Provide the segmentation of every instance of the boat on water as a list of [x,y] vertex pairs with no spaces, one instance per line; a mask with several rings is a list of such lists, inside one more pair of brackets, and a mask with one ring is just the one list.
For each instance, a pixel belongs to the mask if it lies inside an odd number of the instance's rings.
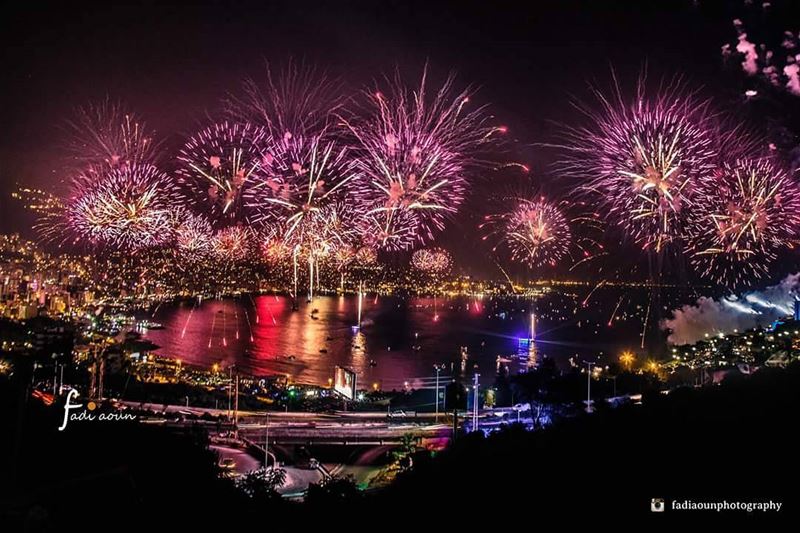
[[159,323],[147,320],[143,320],[138,323],[138,327],[141,329],[155,330],[160,329],[164,329],[163,325]]

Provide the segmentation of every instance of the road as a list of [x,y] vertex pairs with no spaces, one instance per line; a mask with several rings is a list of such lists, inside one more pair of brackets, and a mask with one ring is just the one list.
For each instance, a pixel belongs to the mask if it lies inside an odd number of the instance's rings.
[[[325,442],[347,444],[373,444],[380,445],[399,442],[406,435],[412,435],[419,438],[449,438],[452,433],[452,426],[442,414],[439,419],[440,423],[435,423],[435,413],[423,413],[389,417],[384,412],[346,412],[324,413],[294,412],[268,412],[270,441],[277,443],[292,443]],[[200,417],[207,414],[215,418],[219,416],[224,417],[229,413],[225,410],[220,410],[160,404],[129,402],[120,402],[130,408],[141,408],[158,413],[190,415]],[[265,439],[267,412],[246,412],[240,411],[238,427],[241,435],[256,442]],[[210,425],[216,422],[205,422]]]

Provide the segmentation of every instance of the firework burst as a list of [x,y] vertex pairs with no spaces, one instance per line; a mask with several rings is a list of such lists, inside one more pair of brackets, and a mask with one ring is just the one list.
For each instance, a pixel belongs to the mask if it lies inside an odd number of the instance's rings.
[[70,135],[68,147],[72,158],[83,172],[92,167],[97,171],[122,167],[134,164],[155,163],[158,146],[154,143],[152,135],[140,119],[119,104],[107,100],[99,104],[82,107],[77,110],[75,118],[67,123],[67,128]]
[[274,138],[279,138],[288,133],[297,136],[308,136],[317,134],[325,130],[333,114],[340,110],[344,101],[341,82],[330,78],[312,66],[289,64],[275,75],[268,63],[265,67],[264,77],[260,80],[249,79],[245,80],[241,94],[229,96],[225,103],[226,113],[236,121],[256,124],[262,127]]
[[447,217],[454,214],[461,204],[476,170],[488,165],[480,156],[493,139],[493,134],[504,129],[491,127],[483,108],[467,111],[470,91],[455,92],[451,76],[432,98],[426,91],[426,71],[419,87],[415,92],[406,87],[397,76],[387,93],[376,91],[368,95],[370,108],[361,120],[345,122],[356,141],[359,167],[364,177],[360,184],[367,207],[366,213],[373,226],[371,233],[378,237],[377,246],[386,249],[410,249],[416,244],[430,242],[435,232],[442,230]]
[[420,272],[433,276],[440,276],[448,273],[452,267],[452,256],[445,250],[438,247],[425,248],[415,251],[412,255],[411,262],[412,268]]
[[263,172],[246,194],[246,205],[251,212],[250,223],[264,227],[280,228],[281,240],[291,248],[300,248],[304,252],[313,254],[328,249],[333,245],[346,244],[350,239],[351,233],[356,231],[358,216],[353,207],[353,197],[350,187],[357,175],[355,164],[347,155],[346,148],[331,140],[325,140],[320,136],[307,138],[284,135],[281,139],[269,143],[263,158]]
[[602,255],[603,246],[596,240],[602,232],[602,225],[598,214],[589,210],[583,201],[551,200],[542,195],[509,194],[495,199],[495,212],[486,216],[479,228],[485,233],[482,239],[493,243],[493,252],[500,250],[508,254],[511,260],[533,268],[557,266],[567,260],[573,263],[571,268]]
[[658,252],[683,236],[687,214],[695,199],[701,183],[712,176],[718,157],[715,127],[704,103],[683,96],[673,89],[653,99],[646,98],[641,87],[639,93],[631,104],[626,104],[619,93],[611,101],[598,92],[599,110],[582,109],[590,118],[590,125],[570,131],[565,149],[570,153],[564,166],[569,175],[586,181],[584,189],[600,202],[611,219],[624,229],[627,235],[643,248]]
[[241,225],[234,225],[218,231],[213,235],[212,242],[212,251],[214,256],[219,260],[226,263],[236,263],[244,261],[249,255],[254,236],[252,231],[249,227]]
[[693,266],[705,277],[733,289],[766,276],[779,251],[791,247],[800,230],[800,186],[783,170],[769,159],[746,159],[723,165],[715,181],[709,183],[691,224],[688,249]]
[[203,216],[197,215],[181,210],[177,218],[175,226],[175,241],[180,255],[187,259],[194,260],[200,259],[207,256],[211,253],[213,246],[213,234],[211,225]]
[[225,225],[240,222],[244,219],[243,206],[243,196],[246,190],[262,173],[265,162],[262,156],[262,149],[267,139],[266,130],[249,124],[233,124],[224,122],[205,129],[190,139],[181,151],[178,158],[182,165],[178,173],[180,183],[190,197],[198,203],[201,210],[206,213],[214,226]]
[[533,200],[521,198],[513,199],[514,205],[510,212],[488,215],[481,228],[490,232],[483,240],[493,237],[497,239],[493,252],[502,246],[509,251],[512,260],[534,267],[547,265],[554,266],[568,256],[572,240],[572,236],[567,219],[559,207],[546,201],[543,196]]
[[66,218],[75,240],[95,245],[123,250],[138,250],[167,244],[172,236],[171,213],[181,198],[168,176],[151,165],[131,164],[114,169],[99,178],[93,173],[82,174],[74,182],[74,193],[67,203]]
[[378,260],[378,256],[376,251],[372,248],[367,246],[362,246],[356,251],[354,259],[355,264],[361,267],[370,266],[376,264]]

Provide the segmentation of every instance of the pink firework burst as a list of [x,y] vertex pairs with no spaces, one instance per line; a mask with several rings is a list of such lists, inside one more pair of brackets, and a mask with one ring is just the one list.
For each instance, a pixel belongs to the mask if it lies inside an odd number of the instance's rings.
[[368,94],[370,106],[362,118],[345,122],[356,141],[358,166],[363,176],[359,186],[367,206],[367,216],[373,225],[372,234],[379,237],[377,245],[385,249],[410,249],[416,244],[432,241],[435,232],[442,230],[446,219],[458,210],[477,170],[489,165],[483,156],[495,133],[506,130],[490,126],[483,107],[468,111],[470,91],[455,92],[453,77],[448,78],[439,90],[431,96],[426,89],[426,70],[418,89],[412,90],[405,86],[398,76],[390,83],[388,92],[375,91]]
[[74,118],[67,123],[69,136],[68,147],[72,158],[82,172],[92,167],[98,171],[116,168],[133,164],[155,163],[157,155],[157,146],[151,133],[140,118],[126,109],[122,104],[106,100],[98,104],[91,104],[78,109]]
[[218,260],[229,263],[234,263],[244,261],[249,255],[253,241],[254,236],[252,231],[249,227],[241,225],[234,225],[218,231],[213,235],[212,242],[212,250],[214,255]]
[[532,200],[523,198],[511,198],[512,206],[510,211],[487,216],[485,222],[480,227],[490,232],[484,239],[493,238],[498,242],[493,247],[494,252],[500,247],[507,249],[512,260],[534,267],[554,266],[570,255],[570,248],[573,244],[569,221],[560,207],[547,201],[543,196]]
[[347,153],[346,147],[339,145],[336,141],[319,136],[309,138],[303,137],[285,136],[279,139],[271,139],[263,156],[263,171],[245,194],[246,205],[250,213],[249,221],[258,226],[276,228],[280,238],[286,246],[299,249],[302,253],[317,253],[328,250],[331,246],[350,242],[352,233],[358,230],[359,212],[352,207],[358,202],[351,187],[358,175],[357,167]]
[[433,247],[429,248],[424,248],[416,251],[412,254],[411,263],[412,267],[416,270],[426,274],[435,276],[448,274],[452,267],[452,256],[445,250],[438,247]]
[[697,210],[693,214],[687,249],[692,264],[703,277],[732,289],[738,288],[767,275],[780,250],[793,247],[800,231],[800,186],[780,166],[770,159],[742,159],[723,165],[715,179],[707,184]]
[[182,210],[177,217],[175,225],[175,239],[178,251],[185,258],[192,260],[201,259],[211,254],[213,246],[213,234],[211,225],[205,217]]
[[624,102],[618,90],[614,99],[608,99],[598,91],[599,110],[581,109],[589,116],[590,124],[570,131],[565,148],[569,154],[564,166],[568,174],[583,181],[582,189],[603,206],[608,215],[635,242],[644,248],[660,252],[669,244],[680,240],[684,232],[688,213],[696,199],[701,183],[712,176],[718,161],[718,129],[704,103],[673,89],[648,99],[641,84],[638,94],[630,103]]
[[149,164],[130,164],[113,169],[99,176],[93,172],[83,174],[74,180],[73,193],[66,206],[66,216],[76,240],[91,244],[123,250],[136,250],[163,245],[172,238],[172,222],[171,213],[182,200],[173,182],[166,174]]
[[189,140],[181,151],[178,158],[182,165],[178,172],[179,180],[189,197],[195,201],[199,209],[206,213],[213,226],[225,225],[242,221],[245,215],[243,211],[243,196],[246,190],[261,176],[265,162],[262,151],[267,140],[267,136],[264,129],[249,124],[235,124],[223,122],[204,129]]

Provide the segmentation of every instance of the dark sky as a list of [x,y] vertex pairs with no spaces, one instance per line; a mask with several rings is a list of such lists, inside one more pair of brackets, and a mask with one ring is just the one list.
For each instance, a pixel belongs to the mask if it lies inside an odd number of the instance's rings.
[[[164,138],[176,142],[217,110],[224,92],[237,89],[243,77],[259,75],[264,58],[279,65],[291,57],[324,67],[357,88],[396,66],[417,76],[426,59],[435,75],[456,71],[461,82],[479,85],[478,101],[486,104],[519,142],[514,157],[531,165],[537,178],[545,176],[553,155],[531,145],[553,140],[554,122],[567,123],[577,118],[569,103],[570,95],[587,98],[587,82],[608,86],[611,65],[630,87],[646,63],[651,80],[682,74],[691,85],[703,85],[714,98],[729,98],[731,91],[722,69],[720,46],[736,39],[731,20],[742,10],[742,1],[725,3],[678,1],[470,1],[448,2],[398,0],[394,1],[284,2],[210,2],[189,4],[145,2],[106,3],[98,7],[73,3],[16,2],[3,8],[2,27],[2,128],[0,136],[0,176],[3,194],[1,231],[23,229],[26,223],[6,197],[16,182],[56,187],[63,180],[60,147],[64,137],[60,129],[75,107],[107,96],[124,101]],[[475,227],[467,213],[445,237],[458,253]]]

